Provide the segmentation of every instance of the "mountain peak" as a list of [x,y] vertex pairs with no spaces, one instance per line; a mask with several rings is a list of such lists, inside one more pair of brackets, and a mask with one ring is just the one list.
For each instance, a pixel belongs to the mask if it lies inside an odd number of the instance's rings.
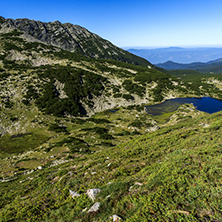
[[57,20],[51,23],[55,24],[63,24],[59,21]]
[[58,47],[62,49],[74,52],[79,53],[88,57],[95,58],[112,59],[122,61],[129,63],[147,66],[152,66],[148,61],[142,58],[132,54],[114,45],[110,42],[93,33],[82,27],[78,25],[74,25],[70,23],[66,23],[62,24],[60,21],[48,22],[49,23],[44,22],[26,19],[15,19],[17,20],[10,19],[6,19],[2,18],[0,21],[1,26],[4,31],[10,28],[15,28],[29,35],[46,44]]

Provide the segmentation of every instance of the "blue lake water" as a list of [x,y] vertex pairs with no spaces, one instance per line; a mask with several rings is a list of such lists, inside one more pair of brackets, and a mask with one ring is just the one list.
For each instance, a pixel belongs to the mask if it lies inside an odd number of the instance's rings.
[[172,112],[177,110],[181,104],[187,103],[191,103],[195,106],[197,110],[209,113],[214,113],[222,110],[222,100],[215,99],[210,97],[203,97],[201,98],[181,98],[171,99],[164,102],[160,104],[155,105],[147,106],[146,107],[148,114],[156,115],[160,115],[166,112]]

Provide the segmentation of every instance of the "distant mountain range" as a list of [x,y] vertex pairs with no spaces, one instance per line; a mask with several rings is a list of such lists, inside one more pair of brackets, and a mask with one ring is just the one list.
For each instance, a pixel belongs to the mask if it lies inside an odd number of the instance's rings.
[[155,64],[159,67],[168,70],[175,70],[180,69],[185,70],[194,70],[203,73],[208,73],[221,74],[222,72],[222,58],[215,60],[204,63],[202,62],[189,63],[189,64],[176,63],[172,61],[168,61],[164,63],[161,63]]
[[206,62],[220,58],[222,58],[222,48],[186,48],[174,47],[171,47],[167,48],[147,49],[128,49],[126,50],[134,54],[142,57],[154,64],[161,63],[163,63],[167,61],[172,61],[178,63],[185,63],[202,62]]

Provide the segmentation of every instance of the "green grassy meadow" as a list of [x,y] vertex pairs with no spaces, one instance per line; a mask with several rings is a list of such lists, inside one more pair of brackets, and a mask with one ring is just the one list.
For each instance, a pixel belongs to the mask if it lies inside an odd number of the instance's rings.
[[[94,131],[100,132],[104,124],[87,121],[81,124],[81,130],[79,125],[67,125],[68,135],[63,132],[57,133],[57,141],[69,136],[78,131],[84,136],[90,152],[84,152],[66,153],[65,148],[69,147],[69,143],[62,144],[63,152],[54,142],[52,150],[58,148],[61,156],[66,154],[64,163],[54,166],[46,163],[47,155],[43,153],[41,159],[46,161],[42,168],[25,175],[18,168],[17,175],[9,182],[1,183],[1,212],[1,221],[108,221],[111,216],[116,214],[125,221],[222,221],[221,183],[222,167],[221,161],[222,155],[222,142],[221,138],[222,122],[222,113],[209,114],[201,113],[194,118],[182,119],[175,125],[164,124],[159,130],[152,132],[139,131],[144,135],[124,135],[123,131],[119,130],[112,125],[121,119],[123,125],[128,126],[132,114],[135,110],[120,109],[114,113],[107,111],[96,115],[93,119],[107,119],[106,128],[115,129],[115,133],[109,134],[114,137],[109,142],[116,146],[104,146],[99,151],[97,147],[101,139]],[[93,205],[93,201],[85,194],[87,189],[98,188],[102,190],[96,198],[95,202],[100,202],[99,212],[87,213],[88,209]],[[32,164],[40,158],[23,160],[15,165],[23,167],[27,164]],[[71,198],[69,190],[79,193],[79,197]],[[97,144],[92,144],[90,138],[94,135]],[[128,119],[124,118],[128,112],[132,112]],[[86,127],[93,130],[84,130]],[[50,155],[54,152],[50,150]]]

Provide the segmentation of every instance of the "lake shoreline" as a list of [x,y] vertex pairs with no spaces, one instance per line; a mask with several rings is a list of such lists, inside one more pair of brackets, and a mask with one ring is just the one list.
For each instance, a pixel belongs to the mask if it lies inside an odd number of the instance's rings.
[[208,97],[196,97],[192,96],[194,97],[188,97],[178,98],[168,99],[160,103],[152,105],[149,105],[145,106],[146,110],[147,113],[153,115],[160,115],[166,112],[171,112],[176,111],[179,107],[181,105],[187,103],[192,103],[195,107],[197,110],[211,114],[222,110],[222,100],[216,98]]

